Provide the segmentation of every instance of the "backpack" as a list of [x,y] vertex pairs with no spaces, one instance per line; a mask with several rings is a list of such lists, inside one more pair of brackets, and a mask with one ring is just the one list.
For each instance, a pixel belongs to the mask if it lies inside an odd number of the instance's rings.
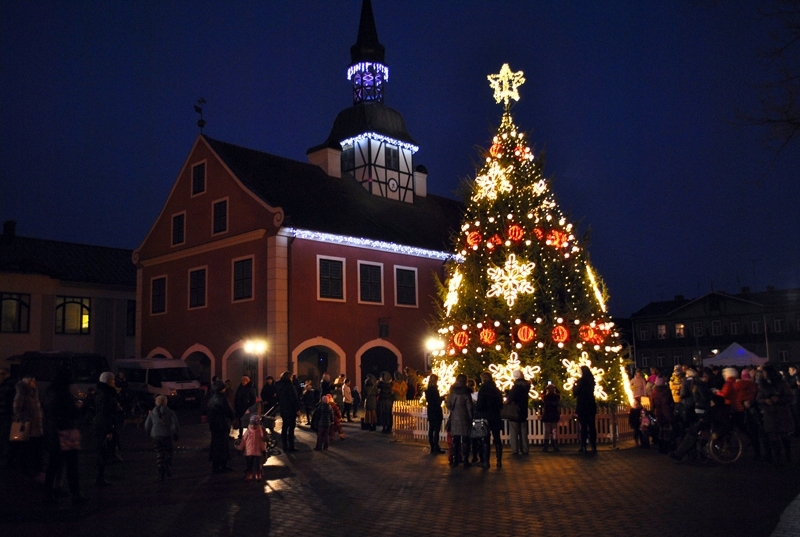
[[317,405],[312,415],[310,424],[309,424],[312,431],[317,431],[321,415],[321,406]]

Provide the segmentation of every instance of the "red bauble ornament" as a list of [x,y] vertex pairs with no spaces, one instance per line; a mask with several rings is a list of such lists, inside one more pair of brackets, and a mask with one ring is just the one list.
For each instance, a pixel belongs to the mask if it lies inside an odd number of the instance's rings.
[[537,333],[535,328],[528,325],[523,324],[519,328],[517,332],[517,337],[520,342],[524,343],[528,343],[536,337]]
[[461,331],[456,333],[453,337],[453,343],[456,347],[461,348],[465,347],[469,342],[469,334],[465,331]]
[[490,147],[489,152],[492,157],[496,157],[501,154],[502,150],[502,147],[500,143],[495,143]]
[[579,336],[584,342],[591,343],[596,345],[600,345],[604,342],[606,334],[601,330],[597,327],[593,327],[590,325],[582,325],[579,329]]
[[559,325],[554,327],[551,334],[553,340],[557,343],[563,343],[569,340],[569,331],[563,326]]
[[513,241],[517,242],[523,239],[525,234],[524,229],[519,224],[513,224],[508,227],[508,238]]
[[568,239],[568,235],[560,230],[551,230],[547,235],[547,239],[550,245],[554,247],[559,248],[566,247]]
[[523,146],[519,145],[515,147],[515,157],[520,160],[524,160],[526,157],[526,148]]
[[471,231],[467,236],[466,243],[471,247],[478,245],[482,240],[482,235],[477,231]]
[[543,233],[542,229],[538,228],[534,228],[533,231],[534,235],[540,240],[544,237],[544,233]]
[[480,341],[485,345],[491,345],[495,343],[497,335],[493,329],[489,328],[485,328],[480,332],[479,337]]
[[503,242],[502,238],[499,235],[495,234],[490,238],[488,242],[495,246],[501,245]]

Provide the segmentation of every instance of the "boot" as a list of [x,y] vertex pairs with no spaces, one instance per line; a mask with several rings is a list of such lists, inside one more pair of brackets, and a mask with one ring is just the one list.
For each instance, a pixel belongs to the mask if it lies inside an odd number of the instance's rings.
[[255,474],[255,480],[259,482],[262,480],[262,473],[263,472],[259,471]]
[[482,454],[482,458],[481,462],[479,466],[486,469],[490,468],[490,451],[491,447],[489,443],[485,442],[483,446]]
[[466,441],[462,440],[462,455],[464,463],[464,468],[469,468],[471,465],[469,461],[470,447],[470,443],[471,443],[469,438],[467,438]]
[[549,446],[550,440],[546,439],[545,438],[543,445],[542,451],[544,452],[548,452],[549,450]]
[[554,453],[555,452],[560,452],[556,439],[554,439],[551,441]]
[[497,468],[500,469],[502,468],[502,444],[497,443],[499,444],[495,444],[496,462]]

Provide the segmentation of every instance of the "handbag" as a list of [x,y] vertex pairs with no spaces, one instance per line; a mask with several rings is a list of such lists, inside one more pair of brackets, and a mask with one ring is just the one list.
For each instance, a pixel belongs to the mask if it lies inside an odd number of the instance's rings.
[[30,422],[23,422],[15,421],[12,422],[9,436],[9,440],[19,442],[24,441],[28,441],[30,438]]
[[503,404],[501,411],[501,418],[506,420],[517,421],[519,420],[520,409],[518,404],[514,402],[507,402]]
[[61,451],[79,450],[81,447],[81,437],[79,429],[69,429],[67,430],[62,430],[58,431],[59,443]]
[[470,432],[470,438],[482,438],[490,434],[488,420],[484,419],[472,419],[472,426]]

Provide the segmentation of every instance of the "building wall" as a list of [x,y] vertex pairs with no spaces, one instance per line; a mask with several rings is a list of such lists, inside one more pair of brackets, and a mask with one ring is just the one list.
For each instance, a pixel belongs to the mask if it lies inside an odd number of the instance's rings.
[[[111,365],[116,360],[133,356],[135,337],[126,335],[128,301],[137,298],[134,290],[91,285],[66,283],[44,276],[23,274],[3,273],[0,277],[0,292],[30,294],[29,333],[0,333],[0,360],[29,351],[66,351],[99,353],[107,357]],[[57,296],[83,297],[90,298],[90,334],[55,334],[55,309]]]

